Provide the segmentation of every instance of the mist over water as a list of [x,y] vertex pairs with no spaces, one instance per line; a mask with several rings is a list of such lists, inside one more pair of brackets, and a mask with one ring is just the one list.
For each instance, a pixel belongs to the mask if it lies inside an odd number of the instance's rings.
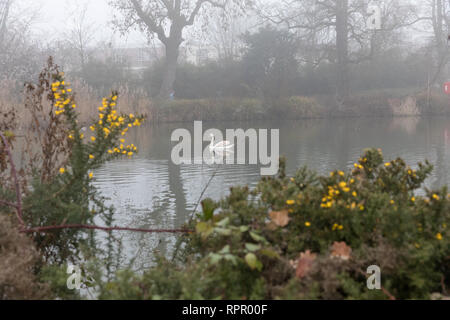
[[[258,166],[246,165],[188,165],[174,166],[170,160],[171,150],[175,143],[171,143],[170,136],[173,130],[183,126],[189,130],[193,130],[193,124],[163,124],[154,126],[147,126],[131,134],[130,139],[134,140],[140,151],[138,156],[129,160],[119,160],[107,163],[95,173],[95,183],[102,195],[108,198],[108,204],[114,205],[117,211],[117,224],[137,228],[179,228],[188,220],[203,190],[214,173],[215,177],[203,196],[217,200],[227,196],[230,187],[237,185],[255,187],[260,178],[260,170]],[[246,128],[280,128],[280,154],[286,157],[288,174],[293,175],[298,167],[307,166],[321,174],[327,174],[333,169],[351,170],[365,148],[382,148],[386,161],[401,157],[414,168],[418,162],[428,159],[435,167],[433,173],[426,183],[426,187],[439,187],[450,183],[450,118],[435,117],[423,118],[400,118],[344,119],[246,123],[205,123],[204,128],[215,127],[222,129]],[[152,234],[122,233],[127,259],[138,255],[137,267],[147,266],[152,263],[154,249],[166,254],[171,252],[176,241],[176,236],[164,234]]]

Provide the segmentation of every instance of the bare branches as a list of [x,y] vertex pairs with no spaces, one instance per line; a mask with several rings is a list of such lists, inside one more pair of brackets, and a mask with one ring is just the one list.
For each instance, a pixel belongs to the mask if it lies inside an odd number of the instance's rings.
[[161,41],[166,44],[167,38],[161,25],[161,24],[157,25],[156,19],[152,18],[151,14],[149,13],[144,12],[143,8],[142,8],[140,3],[136,0],[130,0],[138,16],[145,24],[149,29],[151,32],[156,33],[160,41]]
[[58,230],[69,229],[78,229],[95,230],[99,230],[107,232],[116,231],[126,231],[146,233],[192,233],[193,231],[185,229],[147,229],[141,228],[115,227],[105,227],[93,225],[88,225],[76,224],[74,225],[66,225],[52,226],[29,228],[20,231],[23,233],[46,233]]
[[4,135],[0,131],[0,137],[3,142],[5,149],[9,159],[11,170],[11,175],[14,181],[16,195],[16,199],[17,203],[14,206],[16,210],[19,223],[22,228],[26,227],[25,226],[23,219],[22,206],[22,196],[16,168],[13,159],[10,147],[8,141]]

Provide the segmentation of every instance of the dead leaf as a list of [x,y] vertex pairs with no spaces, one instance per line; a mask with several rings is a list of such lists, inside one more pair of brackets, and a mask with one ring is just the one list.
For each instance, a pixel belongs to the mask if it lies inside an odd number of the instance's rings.
[[345,261],[349,260],[351,257],[352,249],[344,242],[334,242],[331,249],[331,257],[341,259]]
[[289,214],[288,210],[284,210],[280,211],[273,211],[270,213],[270,217],[272,221],[275,225],[280,227],[284,227],[288,225],[290,221]]
[[309,251],[311,250],[309,250],[304,253],[301,253],[300,258],[298,261],[296,271],[296,277],[300,279],[305,278],[312,268],[314,262],[318,254],[314,254]]

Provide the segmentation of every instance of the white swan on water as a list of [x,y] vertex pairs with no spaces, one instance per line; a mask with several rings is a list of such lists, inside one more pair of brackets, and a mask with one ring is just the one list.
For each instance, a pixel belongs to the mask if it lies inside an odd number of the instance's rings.
[[215,137],[212,133],[211,136],[211,143],[209,147],[209,150],[212,151],[219,151],[228,150],[234,147],[234,144],[230,144],[232,143],[228,141],[222,141],[216,144],[215,143]]

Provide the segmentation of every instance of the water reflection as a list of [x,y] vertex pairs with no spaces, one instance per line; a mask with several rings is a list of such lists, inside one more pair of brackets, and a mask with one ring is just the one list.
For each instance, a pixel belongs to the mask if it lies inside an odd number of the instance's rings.
[[[219,199],[226,196],[230,187],[236,185],[247,185],[254,186],[260,178],[260,167],[253,165],[186,165],[176,166],[170,160],[171,151],[174,144],[170,140],[172,131],[179,128],[185,128],[193,132],[193,124],[169,124],[145,127],[130,134],[130,140],[138,146],[140,151],[138,156],[130,160],[119,160],[105,164],[96,174],[96,185],[111,204],[115,206],[118,212],[117,224],[135,227],[152,228],[178,228],[186,222],[206,185],[215,171],[216,176],[204,196]],[[411,118],[377,119],[366,119],[309,120],[290,122],[226,123],[204,123],[204,129],[215,128],[222,130],[239,128],[246,129],[253,128],[280,129],[280,153],[288,158],[288,171],[291,175],[299,167],[305,165],[321,173],[326,173],[333,169],[350,169],[364,149],[371,147],[382,149],[387,160],[402,156],[411,166],[426,159],[430,160],[436,166],[432,178],[427,181],[427,186],[436,187],[449,184],[450,136],[450,118]],[[176,240],[174,235],[163,235],[123,233],[123,237],[128,259],[138,253],[141,266],[146,266],[150,263],[155,249],[168,254],[172,250]],[[204,142],[205,149],[209,142]]]

